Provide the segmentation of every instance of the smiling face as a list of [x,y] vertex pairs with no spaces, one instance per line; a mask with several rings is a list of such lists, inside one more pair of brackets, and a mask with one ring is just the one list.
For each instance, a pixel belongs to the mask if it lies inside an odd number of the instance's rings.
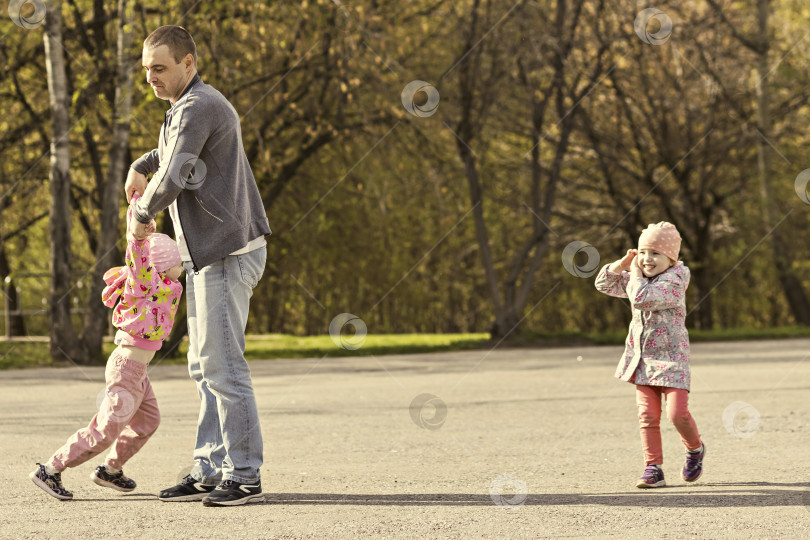
[[191,54],[187,54],[180,62],[176,62],[168,46],[163,44],[156,47],[145,46],[142,55],[142,62],[146,76],[146,80],[152,87],[157,98],[169,100],[173,105],[196,73],[194,59]]
[[647,278],[651,278],[663,272],[675,264],[666,256],[652,249],[640,249],[638,252],[638,259],[643,273]]

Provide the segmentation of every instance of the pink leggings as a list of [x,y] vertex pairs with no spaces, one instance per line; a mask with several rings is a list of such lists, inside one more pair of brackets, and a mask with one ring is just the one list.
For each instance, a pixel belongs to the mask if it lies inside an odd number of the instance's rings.
[[663,455],[660,428],[660,420],[662,409],[661,400],[664,396],[667,406],[667,417],[677,430],[687,450],[695,450],[700,448],[702,444],[696,424],[688,409],[688,391],[681,389],[657,386],[636,385],[636,398],[642,446],[646,464],[663,464]]
[[87,427],[81,429],[71,436],[61,448],[55,452],[48,463],[60,472],[69,467],[75,467],[98,455],[111,446],[105,464],[119,470],[134,454],[138,452],[156,430],[161,420],[156,399],[147,375],[148,365],[124,357],[117,348],[111,355],[107,363],[105,375],[106,381],[105,397],[100,406],[99,411],[92,419]]

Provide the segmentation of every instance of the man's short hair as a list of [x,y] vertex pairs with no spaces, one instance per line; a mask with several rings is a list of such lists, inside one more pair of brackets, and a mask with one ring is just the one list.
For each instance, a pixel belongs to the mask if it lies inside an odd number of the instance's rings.
[[144,41],[144,47],[155,48],[164,45],[168,46],[169,50],[178,64],[187,54],[191,54],[193,58],[195,67],[197,64],[197,58],[196,45],[190,33],[181,26],[166,25],[158,28],[151,33]]

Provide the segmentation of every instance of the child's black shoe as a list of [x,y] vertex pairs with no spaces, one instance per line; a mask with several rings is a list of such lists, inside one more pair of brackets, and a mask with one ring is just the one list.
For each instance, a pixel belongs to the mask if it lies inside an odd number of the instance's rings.
[[37,463],[37,468],[29,476],[33,482],[51,496],[61,500],[69,500],[73,499],[73,494],[62,486],[61,477],[61,473],[48,474],[43,465]]
[[99,465],[90,477],[94,483],[103,487],[108,487],[123,492],[132,492],[136,487],[136,482],[133,480],[125,476],[122,470],[115,474],[109,472],[104,465]]

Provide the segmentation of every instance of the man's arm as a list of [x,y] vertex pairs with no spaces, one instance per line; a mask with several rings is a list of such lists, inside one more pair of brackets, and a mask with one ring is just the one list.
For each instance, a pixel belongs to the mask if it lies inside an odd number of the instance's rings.
[[146,189],[148,182],[147,176],[156,172],[159,168],[159,163],[158,150],[154,149],[143,155],[132,163],[127,178],[125,185],[125,192],[128,204],[131,202],[133,193],[137,193],[142,196]]
[[194,164],[198,161],[203,148],[211,133],[213,123],[217,115],[214,104],[210,103],[207,96],[192,95],[188,97],[186,102],[175,112],[175,116],[168,128],[163,159],[144,192],[143,196],[137,201],[133,214],[138,222],[147,223],[173,202],[186,187]]
[[137,193],[142,196],[146,189],[148,184],[147,177],[130,167],[125,185],[125,190],[127,203],[130,203],[134,193]]

